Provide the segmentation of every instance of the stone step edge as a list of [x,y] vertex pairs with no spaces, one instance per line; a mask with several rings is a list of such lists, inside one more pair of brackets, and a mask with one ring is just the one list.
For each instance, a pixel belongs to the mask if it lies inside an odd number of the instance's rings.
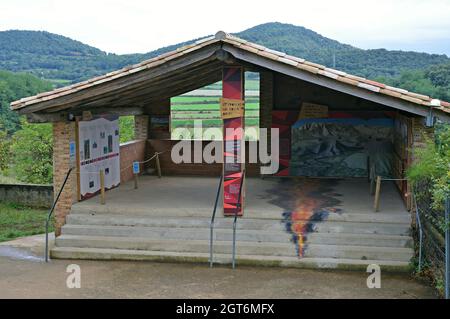
[[[412,236],[408,235],[394,235],[375,233],[371,234],[365,233],[349,233],[341,232],[343,233],[333,232],[308,232],[305,236],[324,237],[337,237],[335,236],[351,238],[373,238],[377,237],[380,239],[405,240],[412,240]],[[62,235],[64,235],[64,229],[86,229],[86,228],[94,230],[99,228],[102,229],[116,230],[122,228],[131,228],[134,230],[153,230],[157,231],[170,230],[176,231],[178,227],[143,226],[115,225],[93,225],[71,224],[67,224],[62,227]],[[245,229],[237,229],[237,234],[241,233],[252,234],[285,235],[290,236],[295,234],[287,231],[267,229]],[[196,232],[201,231],[210,232],[210,228],[200,227],[179,227],[186,231]],[[232,228],[215,228],[213,232],[228,233],[232,234],[233,230]],[[129,237],[127,236],[115,236],[118,237]],[[78,235],[81,236],[91,236],[89,235]],[[109,238],[114,236],[105,236]],[[135,237],[138,238],[146,238],[144,237]]]
[[[105,236],[95,236],[73,235],[62,235],[56,238],[56,246],[59,240],[67,239],[74,240],[80,239],[87,240],[123,241],[164,243],[165,242],[173,244],[180,243],[180,239],[151,239],[139,237],[127,237]],[[369,251],[378,251],[382,249],[387,250],[401,252],[409,252],[413,253],[413,249],[408,247],[396,247],[374,246],[348,245],[316,244],[308,244],[308,248],[324,248],[345,249],[349,249]],[[237,247],[241,246],[245,246],[249,247],[254,246],[262,246],[260,245],[275,247],[290,247],[295,244],[291,242],[284,243],[280,242],[263,242],[265,243],[246,241],[235,241],[238,243]],[[209,241],[205,240],[195,240],[183,240],[182,243],[192,243],[192,244],[209,246]],[[213,244],[216,245],[231,245],[232,241],[215,240]]]
[[[337,259],[331,258],[304,258],[300,259],[295,257],[280,257],[249,255],[242,256],[238,254],[236,260],[237,267],[244,266],[283,267],[290,268],[313,269],[346,270],[359,271],[366,272],[368,265],[373,264],[379,265],[382,272],[412,272],[412,267],[408,262],[396,261],[370,260]],[[54,247],[50,253],[51,257],[57,259],[76,259],[99,260],[123,260],[164,262],[175,263],[193,263],[209,265],[209,254],[205,253],[190,253],[151,251],[140,251],[116,249],[88,248],[64,247]],[[214,264],[227,265],[231,264],[231,257],[227,254],[214,254]]]
[[[82,217],[94,217],[92,218],[100,217],[118,219],[143,219],[151,221],[153,219],[158,219],[168,221],[180,221],[184,220],[191,221],[210,222],[211,217],[195,216],[183,216],[179,217],[175,216],[148,216],[130,215],[130,216],[122,214],[93,214],[71,214],[68,215],[70,221],[71,215],[75,217],[81,216]],[[344,223],[379,224],[386,224],[401,225],[407,227],[411,227],[411,220],[407,217],[405,221],[395,220],[348,220],[336,218],[330,218],[332,219],[316,220],[310,220],[300,219],[296,222],[305,222],[318,223],[327,222]],[[281,218],[245,218],[247,217],[238,219],[238,225],[239,221],[252,222],[250,221],[262,222],[274,221],[282,223],[288,221],[288,220]],[[225,221],[230,223],[234,222],[232,217],[220,217],[215,220],[216,223]],[[188,225],[184,227],[193,227]]]

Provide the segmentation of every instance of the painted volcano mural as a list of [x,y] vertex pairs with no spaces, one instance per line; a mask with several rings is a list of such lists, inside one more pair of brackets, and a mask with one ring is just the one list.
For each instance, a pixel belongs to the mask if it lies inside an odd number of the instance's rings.
[[286,231],[292,235],[292,241],[296,246],[298,256],[303,257],[307,249],[308,241],[308,234],[315,231],[315,227],[316,223],[327,219],[330,214],[342,214],[341,208],[336,207],[340,205],[341,201],[335,198],[342,195],[334,192],[334,188],[339,182],[339,180],[327,179],[284,178],[279,180],[277,187],[272,190],[272,194],[276,194],[276,198],[270,202],[284,209],[283,218],[285,225]]

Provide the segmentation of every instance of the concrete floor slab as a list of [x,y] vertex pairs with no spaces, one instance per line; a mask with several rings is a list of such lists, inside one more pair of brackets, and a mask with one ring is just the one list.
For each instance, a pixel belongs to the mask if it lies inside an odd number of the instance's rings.
[[[132,215],[171,216],[197,216],[210,217],[214,203],[218,184],[218,178],[206,177],[195,177],[165,176],[160,179],[154,176],[140,176],[139,181],[139,188],[135,190],[132,182],[124,184],[106,193],[106,204],[101,206],[99,196],[72,205],[72,212],[119,213],[126,213]],[[321,205],[316,201],[322,201],[322,205],[332,206],[346,215],[375,215],[373,208],[373,197],[369,192],[369,183],[363,179],[338,180],[328,179],[313,179],[268,177],[263,179],[259,178],[247,178],[245,185],[245,218],[259,218],[282,219],[284,213],[298,209],[298,199],[313,198],[313,205]],[[375,214],[381,216],[385,214],[409,217],[404,205],[397,190],[392,182],[385,182],[382,187],[381,198],[381,212]],[[222,208],[220,197],[218,211],[220,216]]]

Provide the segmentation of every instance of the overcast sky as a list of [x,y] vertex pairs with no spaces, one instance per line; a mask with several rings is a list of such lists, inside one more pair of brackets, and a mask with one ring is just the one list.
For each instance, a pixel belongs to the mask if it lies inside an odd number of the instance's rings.
[[295,1],[279,0],[274,1],[232,0],[222,1],[212,0],[65,0],[0,0],[0,30],[18,29],[25,30],[43,30],[67,36],[106,51],[120,54],[125,53],[146,52],[168,45],[214,33],[219,30],[230,32],[237,32],[262,23],[276,21],[298,25],[311,29],[327,37],[362,48],[381,48],[411,50],[450,55],[450,0],[345,0],[327,1],[321,0]]

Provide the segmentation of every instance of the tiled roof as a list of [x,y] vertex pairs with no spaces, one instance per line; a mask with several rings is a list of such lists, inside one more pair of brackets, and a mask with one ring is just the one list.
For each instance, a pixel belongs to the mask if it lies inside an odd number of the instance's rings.
[[393,87],[361,77],[353,75],[337,70],[293,56],[247,41],[221,31],[219,31],[215,36],[202,39],[192,44],[184,46],[172,51],[134,65],[128,66],[119,70],[78,83],[33,96],[24,98],[11,103],[11,109],[16,110],[38,103],[64,96],[116,79],[144,70],[149,69],[167,62],[214,43],[221,42],[226,43],[240,49],[262,57],[276,61],[297,69],[328,78],[372,92],[396,98],[426,107],[432,107],[448,113],[450,113],[450,103],[443,101],[424,95],[412,92],[399,88]]

